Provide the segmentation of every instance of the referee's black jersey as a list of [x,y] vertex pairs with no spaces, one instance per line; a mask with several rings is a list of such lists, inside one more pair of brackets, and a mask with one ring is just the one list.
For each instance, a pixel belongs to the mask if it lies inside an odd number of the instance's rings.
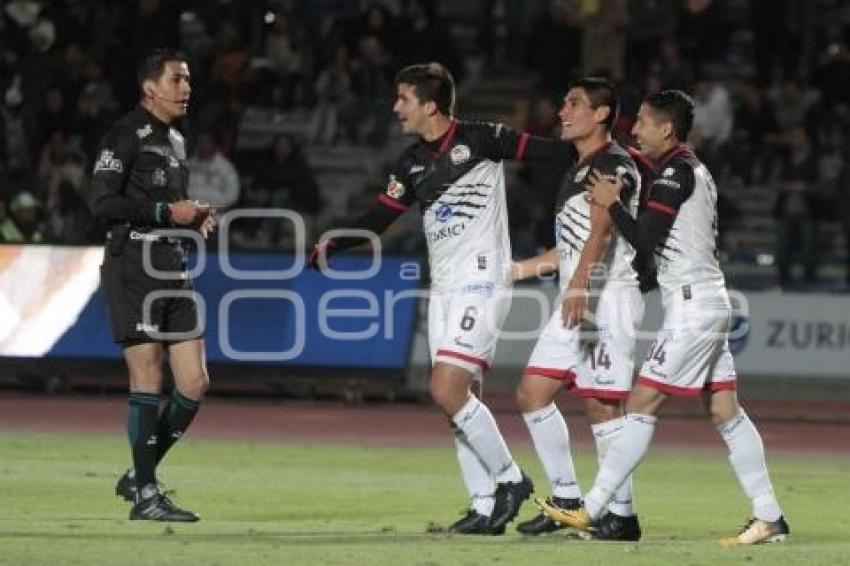
[[105,136],[101,143],[93,171],[94,213],[110,227],[119,224],[127,225],[131,228],[142,230],[170,225],[168,217],[168,203],[187,199],[188,173],[184,140],[181,134],[174,128],[156,118],[141,105],[118,121]]

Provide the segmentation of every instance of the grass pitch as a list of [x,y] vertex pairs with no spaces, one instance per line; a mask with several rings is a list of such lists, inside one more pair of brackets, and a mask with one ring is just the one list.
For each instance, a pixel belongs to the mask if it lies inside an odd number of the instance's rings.
[[[793,532],[787,543],[751,548],[724,549],[715,540],[734,532],[747,516],[747,504],[724,457],[714,454],[651,452],[636,478],[636,497],[645,534],[641,543],[594,543],[567,540],[558,534],[527,540],[511,529],[502,537],[466,537],[425,532],[430,522],[446,525],[462,514],[465,496],[448,437],[445,448],[346,446],[184,440],[167,459],[159,478],[176,491],[174,500],[202,514],[202,521],[191,526],[127,521],[128,506],[112,494],[114,484],[129,458],[125,440],[115,437],[0,435],[0,564],[120,564],[289,565],[312,564],[392,565],[573,564],[584,566],[599,564],[850,564],[850,525],[845,516],[850,504],[850,459],[771,458],[773,479]],[[516,456],[537,482],[538,495],[549,495],[545,479],[533,453],[519,451]],[[595,471],[595,454],[580,451],[575,458],[582,485],[587,489]],[[529,502],[520,513],[520,521],[537,512]]]

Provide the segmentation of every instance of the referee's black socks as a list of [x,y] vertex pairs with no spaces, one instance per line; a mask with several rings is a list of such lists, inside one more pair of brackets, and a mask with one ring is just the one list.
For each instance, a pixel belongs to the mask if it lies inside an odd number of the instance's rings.
[[136,484],[141,487],[151,484],[156,485],[155,467],[157,462],[157,449],[158,445],[157,432],[157,423],[160,398],[158,394],[131,392],[129,398],[129,406],[127,426],[129,440],[131,448],[135,473]]
[[158,438],[156,456],[157,464],[162,459],[171,446],[179,440],[189,427],[199,408],[199,402],[186,397],[174,388],[170,398],[161,412],[157,425],[157,434]]

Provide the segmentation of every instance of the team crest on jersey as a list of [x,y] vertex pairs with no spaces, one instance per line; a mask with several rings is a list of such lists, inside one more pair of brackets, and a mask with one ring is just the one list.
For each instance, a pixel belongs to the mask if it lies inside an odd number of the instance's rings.
[[411,175],[422,172],[426,168],[422,165],[414,165],[409,169],[409,174]]
[[165,187],[167,180],[166,173],[162,168],[157,168],[152,174],[151,181],[154,186],[161,187]]
[[443,204],[439,206],[435,212],[435,217],[438,222],[444,223],[448,221],[452,218],[453,214],[452,207],[448,204]]
[[450,152],[450,158],[453,164],[457,165],[465,162],[469,160],[471,156],[471,150],[467,145],[461,144],[452,148]]
[[667,167],[662,173],[662,177],[667,177],[671,176],[675,173],[675,169],[672,167]]
[[392,198],[397,199],[401,198],[405,194],[406,190],[405,186],[400,182],[396,179],[395,175],[390,175],[389,181],[386,190],[386,194]]
[[575,174],[574,181],[576,183],[580,182],[585,179],[589,170],[589,166],[586,166],[582,168]]
[[113,171],[119,173],[123,171],[123,165],[122,160],[114,156],[114,152],[105,148],[101,153],[96,162],[94,168],[95,173],[103,171]]

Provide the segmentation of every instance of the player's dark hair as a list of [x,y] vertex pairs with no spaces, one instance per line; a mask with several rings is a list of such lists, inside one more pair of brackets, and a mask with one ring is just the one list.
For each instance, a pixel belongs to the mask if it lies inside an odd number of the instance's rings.
[[694,117],[694,103],[691,97],[681,90],[665,90],[648,95],[643,101],[672,123],[675,136],[678,141],[686,141],[693,125]]
[[443,115],[450,116],[453,112],[455,97],[455,87],[454,80],[450,72],[444,65],[434,62],[430,63],[411,65],[400,70],[395,77],[395,85],[406,84],[412,85],[417,98],[423,103],[434,102],[437,108]]
[[157,48],[150,52],[140,63],[137,70],[137,81],[140,88],[146,79],[156,81],[160,79],[165,69],[166,63],[174,61],[183,62],[187,62],[187,57],[182,51],[172,48]]
[[576,80],[570,84],[570,89],[577,88],[583,89],[586,93],[593,109],[603,106],[607,106],[610,111],[603,123],[609,131],[613,126],[617,118],[619,110],[619,98],[615,87],[610,81],[604,78],[594,77],[587,77]]

